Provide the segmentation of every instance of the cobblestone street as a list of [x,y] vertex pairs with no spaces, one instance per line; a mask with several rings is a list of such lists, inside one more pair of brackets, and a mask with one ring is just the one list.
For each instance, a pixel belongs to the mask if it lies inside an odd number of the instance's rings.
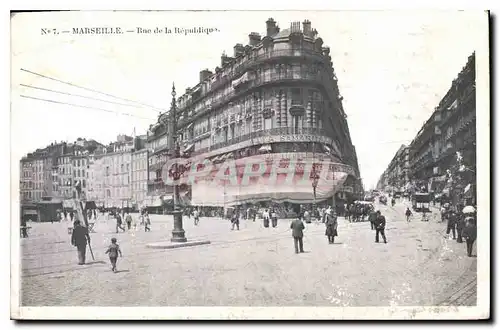
[[[438,214],[427,223],[415,217],[409,224],[404,219],[405,204],[399,204],[394,207],[377,205],[387,219],[386,233],[389,244],[374,243],[374,234],[368,222],[350,223],[342,218],[339,222],[339,234],[334,245],[328,245],[323,224],[308,224],[305,231],[304,244],[306,253],[298,255],[294,253],[289,220],[281,220],[276,228],[263,228],[262,223],[242,220],[240,231],[231,231],[229,222],[220,219],[202,218],[199,226],[195,227],[192,220],[184,219],[187,239],[209,239],[213,244],[168,250],[154,250],[146,248],[146,244],[170,239],[172,224],[171,216],[152,216],[152,232],[134,231],[115,234],[113,220],[98,222],[91,237],[95,261],[87,254],[87,265],[79,266],[76,261],[76,248],[71,246],[66,223],[54,223],[34,224],[30,238],[22,240],[21,304],[25,306],[213,306],[219,305],[244,306],[401,306],[424,305],[476,305],[476,258],[466,257],[465,245],[445,238],[446,223],[437,222]],[[112,273],[105,252],[111,237],[117,237],[124,255],[118,262],[119,273]]]

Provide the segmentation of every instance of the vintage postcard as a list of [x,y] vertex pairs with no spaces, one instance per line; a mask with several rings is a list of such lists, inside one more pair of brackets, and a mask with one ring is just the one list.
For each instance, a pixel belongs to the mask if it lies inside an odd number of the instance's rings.
[[490,318],[490,154],[488,11],[115,11],[11,12],[11,247],[11,317],[15,319],[482,319]]

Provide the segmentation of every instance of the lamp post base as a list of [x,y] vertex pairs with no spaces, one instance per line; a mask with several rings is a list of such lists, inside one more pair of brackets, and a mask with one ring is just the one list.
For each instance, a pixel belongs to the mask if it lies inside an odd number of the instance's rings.
[[185,236],[185,232],[183,228],[182,217],[182,211],[178,210],[175,210],[171,213],[173,214],[174,222],[174,228],[172,231],[172,235],[171,242],[177,242],[175,243],[182,242],[187,242],[187,238]]

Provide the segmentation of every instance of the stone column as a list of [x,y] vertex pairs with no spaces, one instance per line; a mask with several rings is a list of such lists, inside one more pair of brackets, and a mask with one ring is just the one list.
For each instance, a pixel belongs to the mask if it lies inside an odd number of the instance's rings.
[[310,94],[308,97],[306,108],[307,123],[306,127],[313,127],[313,112],[312,101],[312,97]]
[[273,93],[274,100],[273,101],[274,118],[275,125],[272,126],[274,127],[281,127],[281,115],[280,92],[279,90],[275,90]]
[[288,119],[287,110],[286,97],[286,93],[284,90],[280,90],[280,105],[281,123],[281,127],[286,127],[289,125],[288,124],[287,117]]
[[288,88],[286,90],[286,97],[287,115],[287,122],[289,127],[291,127],[295,124],[294,119],[289,110],[289,109],[291,106],[291,90],[292,89]]

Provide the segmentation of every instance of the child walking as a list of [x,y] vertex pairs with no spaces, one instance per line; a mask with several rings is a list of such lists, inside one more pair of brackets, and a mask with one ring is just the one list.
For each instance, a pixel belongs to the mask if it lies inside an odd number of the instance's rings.
[[116,273],[117,271],[116,265],[118,256],[118,253],[122,258],[122,253],[118,244],[116,244],[117,240],[116,238],[112,238],[111,240],[111,244],[108,248],[106,252],[106,254],[110,253],[109,254],[110,261],[112,266],[112,271]]

